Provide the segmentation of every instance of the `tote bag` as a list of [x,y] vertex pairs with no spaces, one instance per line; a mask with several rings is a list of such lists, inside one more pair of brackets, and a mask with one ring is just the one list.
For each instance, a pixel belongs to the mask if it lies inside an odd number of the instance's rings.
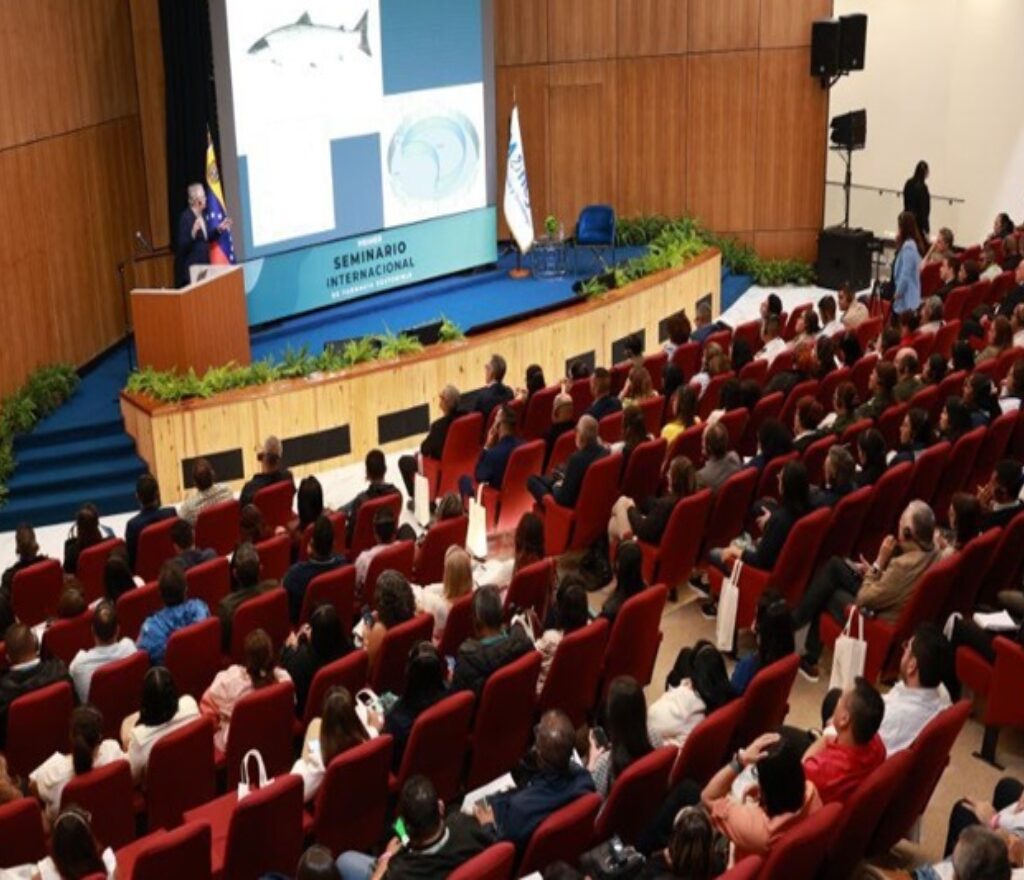
[[734,641],[739,595],[739,583],[743,564],[741,560],[736,560],[728,578],[724,583],[719,597],[716,622],[716,646],[721,651],[733,651]]
[[[844,628],[835,643],[829,689],[838,688],[843,691],[852,687],[856,678],[864,674],[867,646],[863,636],[863,617],[852,607]],[[858,622],[858,633],[856,638],[852,634],[852,620],[855,614]]]

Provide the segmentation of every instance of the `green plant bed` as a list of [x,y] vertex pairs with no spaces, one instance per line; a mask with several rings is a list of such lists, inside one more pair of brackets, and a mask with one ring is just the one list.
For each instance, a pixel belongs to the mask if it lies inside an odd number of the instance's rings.
[[0,401],[0,505],[7,499],[7,483],[16,466],[13,446],[16,435],[28,433],[39,421],[52,413],[73,394],[79,383],[79,378],[74,368],[68,364],[57,364],[37,369],[16,392]]

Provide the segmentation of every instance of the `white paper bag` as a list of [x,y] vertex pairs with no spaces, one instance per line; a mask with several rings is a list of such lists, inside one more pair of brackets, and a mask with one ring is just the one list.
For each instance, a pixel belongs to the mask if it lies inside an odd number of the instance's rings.
[[430,519],[429,481],[424,475],[417,473],[414,477],[414,518],[419,525],[425,527],[429,525]]
[[728,579],[724,583],[718,601],[716,624],[716,646],[721,651],[732,651],[734,647],[734,641],[739,595],[739,582],[743,563],[736,559]]
[[[240,779],[237,789],[237,798],[240,802],[251,793],[265,787],[270,780],[268,780],[265,765],[261,753],[257,750],[251,749],[243,757],[240,770]],[[256,758],[258,770],[258,785],[251,784],[248,770],[250,757]]]
[[483,486],[478,487],[477,498],[469,500],[468,523],[466,542],[466,550],[473,557],[481,559],[486,558],[488,550],[487,546],[486,509],[481,500]]
[[[852,607],[844,628],[835,643],[829,689],[838,688],[844,691],[852,687],[856,678],[864,674],[866,658],[867,644],[863,637],[863,617]],[[858,636],[853,638],[851,625],[854,614],[858,622]]]

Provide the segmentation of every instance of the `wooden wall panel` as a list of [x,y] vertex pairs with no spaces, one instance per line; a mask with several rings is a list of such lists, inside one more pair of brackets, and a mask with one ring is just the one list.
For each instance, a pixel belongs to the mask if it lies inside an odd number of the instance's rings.
[[617,29],[616,0],[549,0],[548,35],[549,61],[557,62],[600,59],[614,57],[616,53]]
[[548,186],[549,141],[548,122],[548,65],[543,65],[498,68],[496,75],[497,154],[499,158],[497,172],[497,188],[499,213],[499,237],[504,239],[510,236],[501,207],[505,183],[506,161],[509,136],[509,123],[514,93],[518,100],[521,130],[527,166],[534,226],[537,231],[543,230],[543,222],[548,212],[549,195]]
[[711,52],[758,48],[760,0],[689,0],[689,52]]
[[550,164],[548,170],[550,212],[563,221],[567,232],[571,229],[581,208],[590,203],[614,203],[617,195],[616,104],[616,66],[614,62],[591,62],[551,66],[549,80]]
[[170,245],[168,209],[166,150],[166,121],[164,91],[164,68],[159,15],[159,0],[130,0],[130,7],[136,76],[139,99],[139,110],[147,196],[150,242],[158,248]]
[[622,60],[617,65],[618,110],[618,195],[614,203],[619,214],[626,216],[657,213],[676,216],[686,210],[686,137],[690,124],[687,113],[687,56],[679,56]]
[[688,0],[618,0],[618,30],[617,53],[620,58],[630,58],[657,55],[684,54],[688,47]]
[[752,52],[692,55],[689,60],[688,81],[688,117],[692,122],[688,137],[686,177],[688,210],[716,230],[728,233],[754,229],[754,211],[758,53]]
[[832,17],[832,0],[761,0],[760,19],[760,45],[762,49],[787,47],[810,46],[811,40],[811,25],[813,20]]
[[126,0],[34,0],[30,4],[19,0],[0,0],[0,149],[54,135],[137,112],[131,37]]
[[760,52],[758,83],[756,203],[755,229],[766,230],[820,227],[823,209],[828,95],[808,73],[807,48]]
[[495,62],[497,66],[542,63],[548,61],[548,0],[494,0]]
[[752,244],[760,256],[767,258],[801,259],[813,263],[817,257],[818,228],[805,230],[765,231],[758,231],[753,234]]

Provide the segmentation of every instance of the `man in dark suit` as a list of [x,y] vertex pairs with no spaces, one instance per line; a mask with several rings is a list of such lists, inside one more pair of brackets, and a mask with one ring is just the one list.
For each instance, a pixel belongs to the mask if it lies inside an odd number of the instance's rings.
[[483,414],[485,425],[495,407],[505,403],[513,398],[514,394],[513,390],[502,382],[506,373],[506,361],[502,356],[495,354],[485,364],[485,387],[476,395],[473,410]]
[[544,468],[546,472],[554,448],[559,438],[564,434],[575,429],[576,422],[573,417],[574,409],[574,403],[572,398],[568,393],[560,392],[554,399],[552,407],[552,421],[544,435],[545,447]]
[[209,263],[209,243],[217,239],[222,232],[230,231],[232,227],[232,220],[226,217],[216,228],[210,229],[205,215],[206,201],[205,189],[201,183],[193,183],[188,188],[188,206],[179,217],[175,239],[175,282],[177,287],[184,287],[190,283],[189,270],[192,265],[203,265]]
[[576,428],[577,450],[568,460],[564,477],[554,474],[548,478],[532,474],[527,481],[527,488],[536,500],[543,505],[544,496],[551,494],[556,502],[563,507],[574,508],[578,499],[584,477],[591,464],[609,454],[608,450],[599,442],[598,423],[592,416],[585,415],[580,418]]
[[485,484],[495,489],[501,488],[507,466],[513,451],[521,442],[515,435],[517,420],[515,411],[509,407],[502,405],[494,424],[488,433],[484,447],[480,452],[472,479],[467,475],[460,476],[459,483],[460,491],[463,497],[471,497],[474,493],[474,479],[476,485]]
[[398,488],[386,481],[387,464],[384,454],[380,449],[373,449],[365,456],[365,473],[368,485],[341,509],[346,513],[346,525],[347,541],[351,542],[353,537],[359,510],[364,502],[387,495],[399,493]]
[[616,395],[612,394],[612,379],[610,371],[606,368],[600,367],[595,370],[590,381],[593,401],[587,413],[599,421],[603,418],[621,410],[622,406],[621,400]]
[[41,660],[38,641],[32,630],[23,624],[17,623],[9,627],[5,634],[6,649],[10,667],[7,673],[0,678],[0,747],[4,747],[6,740],[8,711],[11,704],[19,697],[60,681],[66,681],[70,684],[71,680],[64,662],[58,659]]
[[[445,442],[449,428],[454,420],[465,413],[460,410],[460,393],[453,385],[447,385],[439,392],[439,404],[442,416],[431,424],[427,435],[420,445],[420,455],[426,457],[439,460],[442,455]],[[418,464],[416,455],[404,455],[399,458],[398,465],[409,499],[409,509],[412,510],[412,499],[414,491],[414,477],[418,470]]]
[[1024,505],[1019,498],[1022,485],[1022,472],[1020,462],[1005,458],[997,463],[989,483],[982,487],[978,493],[978,498],[984,510],[981,525],[981,532],[996,527],[1002,528],[1008,525],[1013,518],[1024,509]]
[[136,497],[140,506],[140,512],[127,521],[125,529],[125,540],[128,553],[129,563],[134,571],[139,537],[144,528],[150,525],[175,516],[173,507],[162,507],[158,483],[150,473],[139,475],[136,486]]
[[240,494],[240,504],[243,508],[248,505],[253,503],[257,493],[262,489],[280,482],[287,481],[294,483],[294,479],[289,469],[285,468],[282,463],[283,457],[283,445],[280,439],[273,435],[269,435],[265,440],[262,446],[257,449],[257,458],[260,463],[260,471],[252,476],[244,485]]

